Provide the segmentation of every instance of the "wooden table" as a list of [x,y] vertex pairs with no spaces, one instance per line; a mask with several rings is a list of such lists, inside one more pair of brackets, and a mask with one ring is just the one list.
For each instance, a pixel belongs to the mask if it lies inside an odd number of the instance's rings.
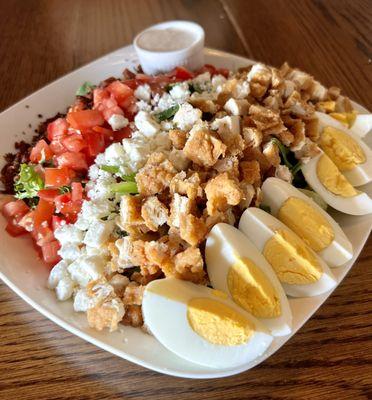
[[[312,74],[326,85],[338,85],[352,98],[372,110],[371,71],[372,1],[340,0],[315,1],[293,0],[218,1],[206,0],[130,0],[126,1],[66,0],[0,0],[0,51],[0,109],[3,109],[52,80],[106,53],[131,42],[135,33],[153,23],[168,19],[190,19],[202,24],[206,31],[206,42],[208,46],[240,54],[275,65],[286,60]],[[89,344],[58,327],[35,311],[5,286],[0,285],[0,399],[178,399],[365,399],[372,397],[371,295],[372,291],[372,241],[369,241],[353,270],[327,302],[305,326],[278,352],[268,360],[251,371],[227,379],[196,381],[162,376],[115,357]]]

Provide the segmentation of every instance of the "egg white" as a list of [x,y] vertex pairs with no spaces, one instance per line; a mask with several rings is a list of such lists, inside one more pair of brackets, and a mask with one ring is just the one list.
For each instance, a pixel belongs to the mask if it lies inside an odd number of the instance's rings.
[[[284,229],[293,232],[280,221],[266,212],[258,208],[253,207],[245,210],[239,222],[239,229],[250,239],[260,252],[263,252],[266,242],[275,235],[275,231],[279,229]],[[291,284],[281,283],[286,294],[295,297],[309,297],[318,295],[326,292],[332,289],[336,286],[336,281],[327,264],[314,252],[308,247],[308,249],[317,259],[323,271],[323,272],[319,280],[310,284]]]
[[[273,338],[261,322],[239,307],[229,298],[224,299],[216,296],[213,289],[173,278],[154,280],[146,286],[143,297],[142,310],[145,324],[158,341],[169,350],[180,357],[197,364],[213,368],[230,368],[240,366],[252,361],[263,354],[271,345]],[[255,331],[245,345],[227,346],[213,344],[197,334],[190,326],[187,316],[187,305],[190,300],[195,298],[209,298],[223,303],[236,311],[252,322],[255,327]]]
[[324,210],[310,198],[292,185],[280,179],[273,177],[266,179],[262,186],[263,200],[263,204],[270,206],[271,212],[276,218],[279,211],[285,201],[291,197],[298,198],[306,202],[328,221],[332,228],[334,233],[334,240],[330,243],[328,247],[317,253],[329,266],[334,267],[342,265],[351,259],[353,255],[353,248],[351,243],[337,222]]
[[242,257],[250,259],[266,276],[270,282],[279,298],[281,306],[281,316],[274,318],[258,318],[270,330],[272,335],[277,336],[283,336],[291,333],[292,327],[292,313],[287,298],[281,285],[274,271],[264,257],[242,232],[230,225],[223,223],[219,223],[214,226],[207,237],[205,253],[208,275],[213,287],[231,295],[229,289],[227,280],[229,269],[236,261],[236,257]]
[[353,133],[359,137],[363,138],[364,137],[372,130],[372,114],[357,114],[357,115],[353,124],[350,129]]
[[319,112],[316,113],[317,118],[318,116],[320,135],[325,127],[330,126],[343,132],[352,138],[360,147],[364,153],[366,157],[366,161],[364,163],[356,165],[352,170],[346,171],[342,171],[343,174],[353,186],[360,186],[368,183],[372,181],[372,152],[368,145],[363,141],[352,130],[348,129],[341,123],[327,114]]
[[352,197],[344,197],[334,194],[325,188],[319,179],[316,171],[318,162],[320,158],[324,153],[321,150],[318,155],[314,157],[301,167],[302,172],[306,180],[310,187],[322,197],[324,201],[336,210],[352,215],[365,215],[372,212],[372,200],[366,193],[362,192]]

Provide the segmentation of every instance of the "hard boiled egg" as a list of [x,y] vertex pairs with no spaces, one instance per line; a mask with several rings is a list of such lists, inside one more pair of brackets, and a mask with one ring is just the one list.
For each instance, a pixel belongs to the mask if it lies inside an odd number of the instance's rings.
[[320,136],[319,145],[353,186],[359,186],[369,183],[372,179],[372,152],[368,146],[356,135],[350,130],[345,127],[341,123],[325,113],[316,112],[319,122]]
[[351,127],[351,131],[356,135],[362,138],[366,136],[372,129],[372,114],[357,114],[355,118],[354,122]]
[[329,157],[323,151],[322,150],[318,155],[314,157],[308,162],[301,167],[302,172],[307,182],[312,188],[316,192],[322,197],[325,202],[337,210],[352,215],[364,215],[372,212],[372,199],[366,193],[358,191],[354,188]]
[[243,212],[239,225],[239,229],[247,236],[263,255],[272,267],[287,294],[294,297],[306,297],[318,295],[328,291],[335,287],[336,282],[326,263],[312,250],[307,246],[305,242],[285,225],[277,219],[263,210],[256,208],[248,208]]
[[280,179],[272,177],[265,180],[262,186],[263,200],[263,204],[268,205],[272,214],[297,234],[313,250],[320,255],[329,266],[337,266],[342,265],[351,259],[353,255],[353,249],[352,245],[336,221],[325,211],[310,198],[290,184]]
[[290,334],[292,323],[292,313],[287,298],[279,281],[271,267],[262,255],[244,234],[232,226],[224,223],[219,223],[214,226],[207,237],[205,253],[208,274],[213,287],[229,294],[236,303],[264,323],[275,337]]
[[145,324],[158,341],[172,352],[189,361],[201,365],[214,368],[230,368],[242,365],[254,360],[265,352],[271,344],[273,339],[263,324],[234,303],[226,294],[207,287],[172,278],[167,278],[153,281],[146,286],[144,293],[142,307]]

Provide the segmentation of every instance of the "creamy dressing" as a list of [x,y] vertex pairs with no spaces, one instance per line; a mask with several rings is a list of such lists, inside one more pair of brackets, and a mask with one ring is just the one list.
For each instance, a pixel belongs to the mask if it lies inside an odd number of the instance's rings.
[[139,37],[137,42],[138,46],[145,50],[152,51],[161,52],[174,51],[183,49],[189,47],[196,39],[196,35],[191,31],[187,30],[183,30],[175,28],[169,28],[165,29],[151,29],[144,32]]

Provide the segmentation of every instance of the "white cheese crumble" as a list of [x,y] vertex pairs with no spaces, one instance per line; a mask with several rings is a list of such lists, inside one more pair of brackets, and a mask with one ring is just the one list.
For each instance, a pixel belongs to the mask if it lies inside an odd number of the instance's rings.
[[138,86],[134,92],[134,94],[136,98],[145,102],[149,102],[151,98],[151,89],[149,85],[147,84],[142,85]]
[[118,114],[114,114],[109,118],[108,122],[112,129],[115,131],[119,130],[127,126],[129,123],[128,119],[123,116],[123,115]]
[[179,129],[185,130],[189,130],[200,120],[202,116],[202,110],[195,108],[189,103],[183,103],[180,107],[174,116],[173,121]]
[[137,129],[146,136],[150,137],[154,135],[160,130],[160,126],[159,125],[152,117],[148,112],[143,111],[139,111],[136,115],[134,120]]

